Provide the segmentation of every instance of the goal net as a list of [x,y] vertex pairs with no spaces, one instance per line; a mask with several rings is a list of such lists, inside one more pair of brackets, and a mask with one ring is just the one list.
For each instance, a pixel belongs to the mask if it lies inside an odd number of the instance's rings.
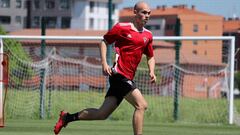
[[[8,93],[4,110],[6,119],[57,119],[59,111],[64,110],[71,112],[75,112],[88,107],[99,107],[103,101],[108,87],[108,78],[102,75],[100,56],[98,47],[101,37],[68,37],[34,36],[19,37],[17,36],[6,36],[2,38],[4,52],[9,54],[9,62]],[[148,109],[145,114],[145,121],[171,122],[176,120],[181,122],[204,123],[228,123],[232,124],[236,120],[239,113],[239,99],[234,99],[233,86],[234,50],[233,37],[155,37],[153,46],[156,63],[156,68],[157,82],[152,85],[149,81],[148,71],[145,56],[140,64],[134,80],[148,102]],[[132,116],[133,108],[125,100],[109,119],[114,120],[129,120]],[[41,39],[46,45],[46,47],[41,47]]]

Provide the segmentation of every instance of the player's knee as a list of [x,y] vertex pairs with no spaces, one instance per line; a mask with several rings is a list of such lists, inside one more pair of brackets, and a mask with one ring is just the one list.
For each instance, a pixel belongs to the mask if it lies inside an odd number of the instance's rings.
[[141,110],[145,111],[147,109],[148,105],[146,102],[144,102],[139,104],[135,107],[137,110]]
[[147,102],[145,102],[143,108],[145,110],[147,110],[148,106]]

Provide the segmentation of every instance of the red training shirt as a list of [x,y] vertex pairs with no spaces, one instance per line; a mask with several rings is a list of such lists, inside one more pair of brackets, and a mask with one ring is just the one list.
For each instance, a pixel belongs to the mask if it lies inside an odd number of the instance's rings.
[[104,35],[104,39],[108,44],[112,44],[115,43],[115,50],[118,57],[117,58],[115,67],[114,67],[117,72],[121,74],[127,78],[131,80],[133,80],[137,67],[141,60],[142,56],[143,53],[149,57],[153,57],[152,38],[152,33],[148,30],[144,28],[142,32],[136,31],[132,23],[117,23],[113,28]]

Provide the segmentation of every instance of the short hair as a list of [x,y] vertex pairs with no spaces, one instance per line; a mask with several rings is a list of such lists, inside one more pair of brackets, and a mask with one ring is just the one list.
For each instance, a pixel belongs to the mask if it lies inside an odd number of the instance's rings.
[[138,8],[139,4],[143,3],[147,3],[144,1],[138,1],[134,6],[134,10],[138,10]]

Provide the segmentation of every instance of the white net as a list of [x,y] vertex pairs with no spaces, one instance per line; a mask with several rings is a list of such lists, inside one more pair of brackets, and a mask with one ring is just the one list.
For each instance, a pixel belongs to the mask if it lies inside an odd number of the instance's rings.
[[[207,47],[199,43],[190,51],[184,51],[189,50],[187,42],[183,42],[180,51],[179,65],[175,65],[175,51],[174,46],[163,47],[159,46],[154,48],[156,61],[156,73],[158,81],[154,84],[150,84],[148,73],[145,62],[145,57],[142,61],[135,76],[135,81],[138,87],[142,92],[148,102],[148,109],[145,115],[145,120],[149,121],[170,122],[176,119],[183,122],[204,123],[228,123],[229,106],[229,65],[230,67],[229,57],[230,53],[229,48],[220,41],[213,43],[210,41],[203,41],[212,44]],[[34,49],[30,47],[24,49],[32,59],[26,59],[19,57],[17,53],[13,53],[6,45],[6,49],[10,55],[9,87],[6,106],[6,118],[30,119],[43,118],[56,118],[60,110],[64,109],[73,112],[79,111],[87,107],[99,107],[103,101],[107,88],[108,81],[107,77],[103,76],[100,62],[98,48],[85,46],[85,49],[77,49],[69,46],[70,50],[51,47],[47,48],[46,58],[41,59],[40,54],[40,47]],[[119,108],[111,115],[110,119],[117,120],[129,120],[132,116],[133,108],[124,101]],[[239,106],[234,106],[235,114],[239,114]],[[239,105],[239,100],[235,98],[236,105]],[[216,50],[213,52],[208,50]]]
[[[101,66],[92,64],[87,61],[88,57],[81,60],[60,57],[53,51],[46,58],[41,61],[35,62],[29,62],[23,61],[13,54],[10,60],[15,59],[18,68],[25,70],[23,71],[17,70],[19,71],[10,72],[9,85],[9,90],[7,104],[6,108],[7,112],[7,116],[20,118],[24,117],[29,118],[50,117],[52,117],[60,111],[58,110],[64,109],[72,111],[76,111],[81,108],[85,108],[87,105],[91,106],[97,103],[95,102],[104,100],[101,96],[106,89],[106,77],[102,76]],[[79,103],[80,100],[83,103]],[[98,99],[101,98],[102,100]]]

